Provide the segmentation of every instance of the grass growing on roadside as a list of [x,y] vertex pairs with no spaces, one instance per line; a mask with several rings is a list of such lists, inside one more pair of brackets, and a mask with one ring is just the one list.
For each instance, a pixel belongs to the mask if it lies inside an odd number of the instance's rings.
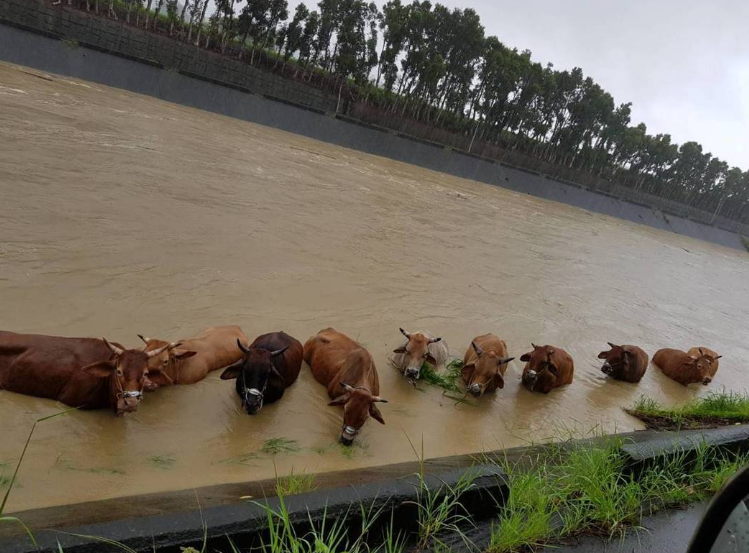
[[695,399],[680,406],[669,408],[646,396],[641,396],[632,408],[626,411],[644,421],[648,427],[662,429],[698,428],[749,422],[749,395],[730,392],[712,392],[703,397]]
[[303,472],[295,475],[292,467],[291,473],[287,476],[280,477],[276,474],[276,483],[275,490],[277,496],[286,496],[309,492],[318,488],[315,484],[315,479],[313,474],[307,474]]
[[743,236],[740,236],[742,243],[747,251],[749,252],[749,239]]
[[554,449],[530,462],[511,464],[506,461],[500,462],[510,478],[510,497],[492,531],[489,553],[507,553],[526,550],[561,541],[568,537],[589,534],[612,537],[621,536],[627,529],[639,526],[643,515],[706,498],[717,491],[730,476],[749,463],[749,454],[735,454],[703,446],[691,455],[686,453],[669,458],[665,457],[646,469],[636,480],[625,471],[625,460],[620,451],[622,440],[613,438],[602,445],[583,445],[566,452]]

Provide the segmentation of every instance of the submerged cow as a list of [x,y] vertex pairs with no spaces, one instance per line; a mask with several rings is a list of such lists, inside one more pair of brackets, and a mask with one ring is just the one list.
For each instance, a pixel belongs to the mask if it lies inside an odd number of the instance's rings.
[[236,379],[236,391],[246,412],[250,415],[256,414],[264,404],[270,404],[280,399],[287,388],[297,380],[302,365],[303,349],[300,342],[284,332],[274,332],[259,336],[246,348],[239,339],[237,344],[243,356],[240,360],[225,369],[221,376],[222,380]]
[[601,368],[602,372],[617,380],[620,380],[632,383],[638,383],[642,378],[646,372],[649,360],[648,356],[641,348],[631,345],[616,345],[610,342],[607,342],[611,349],[608,351],[602,351],[597,358],[605,360]]
[[656,352],[653,358],[654,364],[660,368],[665,375],[685,386],[692,383],[701,383],[706,386],[711,382],[714,374],[713,367],[714,356],[707,354],[703,351],[702,354],[695,358],[680,350],[668,348],[664,348]]
[[105,339],[60,337],[6,332],[0,331],[0,389],[38,397],[53,399],[74,407],[89,409],[112,408],[117,416],[136,411],[148,377],[159,377],[159,369],[149,369],[148,360],[173,347],[170,343],[148,353],[138,349],[125,349],[119,344],[109,342]]
[[710,367],[711,379],[715,376],[719,367],[719,359],[723,356],[709,348],[703,346],[701,347],[695,347],[691,348],[686,352],[689,356],[696,359],[701,356],[705,356],[711,360]]
[[410,333],[400,327],[400,331],[405,337],[405,341],[393,351],[396,355],[393,359],[393,363],[400,372],[410,379],[417,380],[420,376],[422,366],[426,361],[436,367],[444,364],[448,357],[448,348],[446,342],[439,337],[433,337],[428,331],[422,331]]
[[308,364],[316,380],[327,387],[328,395],[332,400],[328,405],[344,407],[342,430],[340,436],[340,443],[350,446],[369,416],[381,423],[386,424],[376,404],[388,402],[379,397],[379,379],[373,357],[365,348],[347,336],[331,328],[326,328],[313,336],[304,344],[304,359]]
[[486,392],[492,392],[504,388],[504,375],[508,364],[515,357],[508,357],[507,346],[500,338],[493,334],[489,333],[474,338],[467,350],[464,357],[464,364],[461,370],[462,378],[469,392],[475,397],[480,397]]
[[534,350],[521,356],[520,360],[526,363],[522,376],[522,383],[531,391],[547,394],[554,388],[569,384],[573,381],[574,369],[574,362],[570,355],[562,349],[551,345],[539,346],[532,344]]
[[149,338],[139,335],[146,345],[145,351],[150,352],[161,348],[165,345],[173,346],[153,357],[149,361],[149,368],[161,370],[156,374],[149,374],[148,379],[153,385],[146,389],[177,384],[192,384],[204,379],[209,372],[225,368],[235,363],[243,358],[243,354],[237,347],[237,340],[247,343],[247,338],[239,326],[225,326],[209,327],[195,337],[179,341],[179,346],[162,340]]

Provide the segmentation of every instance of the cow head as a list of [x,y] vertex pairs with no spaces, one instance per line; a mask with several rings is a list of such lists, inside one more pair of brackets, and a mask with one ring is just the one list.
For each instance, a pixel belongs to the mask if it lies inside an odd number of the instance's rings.
[[528,370],[524,372],[522,379],[523,383],[532,391],[544,393],[549,393],[554,386],[558,375],[558,369],[554,363],[553,356],[555,351],[553,347],[549,346],[539,346],[532,344],[534,350],[521,356],[520,360],[524,362],[528,363]]
[[476,362],[462,366],[461,373],[464,380],[467,384],[468,391],[476,398],[480,397],[487,391],[491,392],[498,388],[501,389],[504,387],[504,380],[500,368],[514,359],[514,357],[503,358],[499,356],[493,351],[485,351],[473,342],[471,344],[477,356]]
[[429,351],[429,345],[441,341],[441,337],[433,338],[428,338],[424,334],[418,333],[411,334],[400,327],[400,331],[407,339],[406,344],[392,351],[397,354],[403,354],[403,359],[400,368],[405,376],[415,380],[419,378],[422,365],[425,361],[435,365],[438,363]]
[[149,359],[149,372],[146,379],[145,391],[152,391],[156,389],[160,386],[172,385],[174,383],[169,373],[174,374],[179,363],[197,354],[197,352],[183,348],[181,343],[177,343],[154,339],[138,334],[138,336],[145,344],[144,352],[149,352],[161,349],[166,345],[168,346],[165,350]]
[[704,351],[702,348],[698,348],[699,355],[690,357],[691,361],[682,363],[682,366],[685,371],[691,373],[692,377],[689,379],[694,382],[699,382],[706,386],[712,382],[713,369],[713,363],[723,356],[713,356]]
[[237,379],[237,390],[240,395],[243,407],[249,415],[254,415],[262,408],[265,390],[269,384],[282,389],[286,386],[284,380],[274,365],[274,360],[285,353],[289,346],[273,351],[260,348],[245,347],[238,338],[237,343],[240,350],[245,354],[243,358],[226,368],[221,375],[221,380]]
[[371,391],[364,387],[353,387],[342,382],[340,386],[344,392],[329,403],[330,406],[344,406],[343,426],[339,440],[343,445],[350,446],[369,416],[381,423],[385,424],[384,420],[375,403],[388,403],[385,399],[372,395]]
[[82,368],[88,373],[103,378],[108,378],[110,383],[111,399],[116,415],[120,416],[137,410],[138,405],[143,396],[143,392],[146,382],[146,376],[149,372],[148,364],[150,359],[160,354],[168,348],[170,344],[149,352],[132,349],[123,349],[108,342],[106,338],[102,338],[104,342],[112,352],[110,359],[92,364]]
[[598,354],[598,358],[604,360],[601,371],[608,375],[624,375],[629,369],[630,365],[633,361],[634,357],[633,353],[621,346],[616,345],[610,342],[607,342],[611,349],[608,351],[603,351]]

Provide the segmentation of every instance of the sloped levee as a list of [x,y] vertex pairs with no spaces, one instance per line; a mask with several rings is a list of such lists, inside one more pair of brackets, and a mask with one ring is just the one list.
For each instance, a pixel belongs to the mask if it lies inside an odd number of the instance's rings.
[[648,207],[627,202],[573,185],[552,180],[540,175],[481,159],[445,148],[396,135],[386,131],[342,120],[316,109],[299,107],[251,93],[238,87],[232,88],[145,63],[65,43],[57,39],[0,24],[0,59],[25,66],[128,90],[134,92],[299,134],[330,143],[408,163],[460,177],[471,179],[539,197],[737,249],[744,249],[739,234],[693,221],[669,215]]

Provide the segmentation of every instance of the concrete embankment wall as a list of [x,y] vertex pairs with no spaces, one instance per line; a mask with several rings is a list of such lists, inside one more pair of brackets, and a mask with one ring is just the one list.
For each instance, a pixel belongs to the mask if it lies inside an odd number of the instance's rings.
[[[67,10],[56,11],[39,0],[0,0],[0,59],[10,62],[156,97],[164,100],[237,118],[307,136],[312,138],[453,175],[502,187],[737,249],[744,249],[738,233],[661,212],[648,206],[628,202],[569,183],[559,182],[543,176],[400,135],[329,114],[335,107],[335,99],[320,91],[311,91],[305,86],[166,38],[147,34],[120,24]],[[97,43],[85,48],[59,39],[63,37],[94,37]],[[116,48],[123,43],[125,36],[134,54],[125,54]],[[169,58],[180,70],[164,69],[165,56]]]

